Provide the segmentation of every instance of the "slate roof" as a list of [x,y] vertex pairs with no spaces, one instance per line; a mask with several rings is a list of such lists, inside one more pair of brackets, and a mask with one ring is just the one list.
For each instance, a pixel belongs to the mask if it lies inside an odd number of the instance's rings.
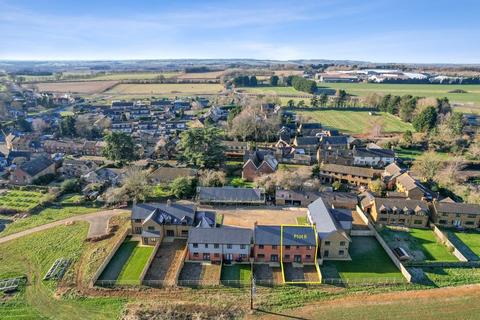
[[169,204],[167,203],[142,203],[133,205],[131,219],[139,219],[143,220],[152,219],[159,224],[180,224],[185,223],[190,226],[194,224],[196,209],[194,205],[190,205],[174,203]]
[[436,208],[437,213],[454,213],[465,214],[480,215],[480,205],[474,204],[461,203],[443,202],[437,202],[434,204],[435,210]]
[[310,136],[307,136],[303,137],[296,137],[295,142],[297,146],[312,145],[318,145],[319,141],[319,138],[317,137]]
[[276,170],[278,163],[273,154],[274,153],[264,150],[259,150],[252,152],[246,151],[244,155],[244,159],[245,163],[244,165],[246,165],[249,159],[254,164],[256,168],[258,168],[265,162],[272,170]]
[[230,202],[260,202],[264,201],[263,189],[249,188],[222,187],[197,187],[198,199],[202,202],[203,201]]
[[[342,228],[336,218],[343,219],[348,218],[344,215],[339,213],[332,213],[330,208],[327,207],[327,203],[321,197],[308,206],[308,210],[313,223],[316,225],[316,230],[318,234],[320,239],[328,238],[331,234],[335,232],[339,232],[343,234],[347,240],[350,240],[348,236]],[[348,219],[347,222],[352,220]]]
[[348,145],[348,137],[344,136],[323,136],[320,140],[320,145]]
[[397,179],[397,183],[401,184],[407,191],[420,187],[417,181],[412,177],[411,178],[410,174],[407,172],[398,177]]
[[28,175],[33,176],[37,175],[50,166],[54,163],[52,160],[44,156],[41,156],[36,158],[29,161],[25,162],[20,165],[20,169],[28,174]]
[[374,157],[379,158],[377,157],[384,158],[394,158],[396,153],[392,150],[386,149],[379,149],[359,148],[355,148],[353,151],[353,155],[357,157]]
[[347,166],[335,164],[323,164],[320,168],[321,171],[333,172],[334,173],[348,174],[356,176],[371,178],[373,178],[378,175],[380,175],[382,171],[373,169],[371,168],[351,166]]
[[283,226],[283,240],[281,233],[282,226],[260,225],[256,225],[254,232],[254,243],[257,245],[292,245],[307,246],[305,245],[315,246],[316,242],[314,230],[311,226]]
[[415,200],[395,198],[375,198],[374,202],[378,213],[382,210],[386,210],[388,214],[389,213],[393,214],[394,212],[412,215],[428,215],[429,211],[428,205],[424,202],[419,200]]
[[218,244],[251,244],[252,238],[253,233],[251,229],[232,227],[222,227],[218,228],[190,228],[188,238],[188,243],[195,243]]

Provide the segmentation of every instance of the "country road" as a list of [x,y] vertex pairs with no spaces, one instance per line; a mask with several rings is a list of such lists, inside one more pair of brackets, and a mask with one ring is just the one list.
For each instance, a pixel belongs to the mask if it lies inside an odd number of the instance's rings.
[[62,225],[69,222],[84,221],[89,223],[90,225],[88,233],[88,238],[93,237],[100,236],[107,233],[108,227],[108,223],[111,217],[115,216],[127,211],[128,210],[114,209],[112,210],[108,210],[102,211],[81,215],[74,216],[39,226],[13,234],[0,238],[0,244],[31,234],[51,228]]

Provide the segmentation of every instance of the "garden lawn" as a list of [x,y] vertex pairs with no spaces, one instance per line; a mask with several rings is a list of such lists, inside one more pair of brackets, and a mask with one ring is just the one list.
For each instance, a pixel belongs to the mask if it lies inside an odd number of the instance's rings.
[[431,267],[424,267],[423,270],[428,279],[433,282],[434,285],[441,287],[470,284],[480,283],[480,268],[453,268]]
[[395,239],[401,239],[401,245],[408,245],[407,250],[411,252],[414,251],[420,251],[423,255],[423,261],[444,261],[446,262],[457,261],[459,260],[449,251],[447,247],[438,240],[432,230],[428,229],[421,229],[411,228],[406,231],[394,230],[390,228],[386,227],[380,233],[392,248],[398,246]]
[[239,281],[243,284],[249,283],[251,276],[251,268],[250,264],[235,264],[231,265],[223,265],[221,272],[221,281],[226,281],[227,286],[229,284],[228,281]]
[[307,109],[297,110],[292,109],[296,114],[305,118],[307,122],[319,122],[324,126],[336,129],[342,132],[353,134],[369,133],[376,124],[382,127],[383,132],[404,132],[408,130],[414,131],[413,127],[411,124],[404,122],[399,118],[391,114],[380,112],[375,112],[374,114],[370,115],[368,111],[363,111],[343,110],[339,109],[334,110],[330,109],[325,110],[319,109],[305,110]]
[[395,282],[402,282],[404,279],[401,273],[393,263],[379,243],[374,237],[351,237],[352,240],[349,251],[352,261],[325,261],[321,269],[323,279],[330,279],[341,278],[342,280],[360,282],[390,281]]
[[305,216],[300,216],[302,217],[297,217],[296,220],[298,225],[309,225],[308,218]]
[[66,207],[56,208],[50,207],[43,210],[36,214],[23,218],[17,220],[11,223],[6,224],[5,229],[0,232],[0,237],[2,237],[25,230],[45,224],[64,219],[77,215],[90,213],[94,212],[99,211],[99,208],[92,207],[78,206],[64,206]]
[[[0,279],[24,275],[28,277],[28,286],[22,288],[16,293],[4,300],[0,299],[0,319],[111,319],[118,318],[125,303],[125,299],[113,298],[80,298],[75,295],[70,297],[69,295],[54,297],[54,292],[56,285],[55,281],[42,281],[42,278],[57,258],[64,257],[73,259],[74,263],[79,259],[86,245],[85,239],[89,225],[85,223],[76,223],[68,226],[61,226],[16,239],[0,245]],[[66,276],[72,271],[74,267],[70,267]]]
[[467,259],[472,260],[480,260],[480,232],[474,231],[464,231],[464,232],[453,230],[443,230],[444,233],[446,233],[449,239],[455,246]]
[[107,280],[111,281],[116,280],[116,284],[123,284],[136,285],[140,284],[140,276],[154,248],[153,246],[142,246],[139,241],[130,239],[132,237],[127,237],[117,251],[100,276],[98,280]]
[[153,252],[154,248],[153,246],[142,246],[138,241],[137,244],[125,265],[124,266],[118,278],[117,283],[120,284],[136,284],[140,285],[140,276]]

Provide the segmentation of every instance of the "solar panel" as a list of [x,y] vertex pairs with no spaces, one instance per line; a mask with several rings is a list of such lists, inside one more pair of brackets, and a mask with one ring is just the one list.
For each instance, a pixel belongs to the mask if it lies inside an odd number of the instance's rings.
[[52,265],[44,277],[43,280],[58,280],[62,279],[66,271],[70,265],[71,263],[71,259],[63,258],[64,257],[57,259]]

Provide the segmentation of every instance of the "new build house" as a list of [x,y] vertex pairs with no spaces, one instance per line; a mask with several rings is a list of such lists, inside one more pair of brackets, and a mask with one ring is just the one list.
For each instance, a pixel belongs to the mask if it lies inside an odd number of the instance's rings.
[[347,260],[350,259],[349,252],[348,252],[351,239],[349,235],[352,225],[353,218],[351,210],[347,209],[336,209],[328,204],[322,197],[320,197],[308,206],[308,211],[307,215],[310,223],[315,226],[318,236],[318,253],[321,258],[325,260],[332,259],[339,260],[343,259]]
[[253,233],[251,229],[247,229],[234,227],[222,227],[218,228],[190,228],[188,236],[188,259],[195,261],[207,261],[217,263],[224,262],[228,263],[233,262],[248,262],[249,260]]
[[215,212],[199,212],[193,204],[173,203],[167,200],[167,203],[148,203],[135,204],[132,209],[131,221],[133,234],[141,235],[143,244],[150,245],[154,245],[165,237],[174,238],[188,238],[190,228],[197,226],[205,227],[208,226],[215,226]]
[[424,228],[428,226],[430,212],[427,203],[420,200],[403,199],[395,198],[375,198],[367,212],[369,212],[374,221],[377,223],[388,225],[395,225],[418,228]]
[[316,247],[317,244],[316,235],[312,226],[286,226],[264,225],[256,225],[254,231],[254,248],[253,252],[255,262],[270,262],[274,263],[283,262],[292,262],[306,264],[311,264],[315,263]]
[[450,227],[470,229],[480,228],[480,205],[474,204],[461,203],[449,202],[438,202],[434,201],[433,206],[432,218],[433,222],[439,226],[446,227]]

